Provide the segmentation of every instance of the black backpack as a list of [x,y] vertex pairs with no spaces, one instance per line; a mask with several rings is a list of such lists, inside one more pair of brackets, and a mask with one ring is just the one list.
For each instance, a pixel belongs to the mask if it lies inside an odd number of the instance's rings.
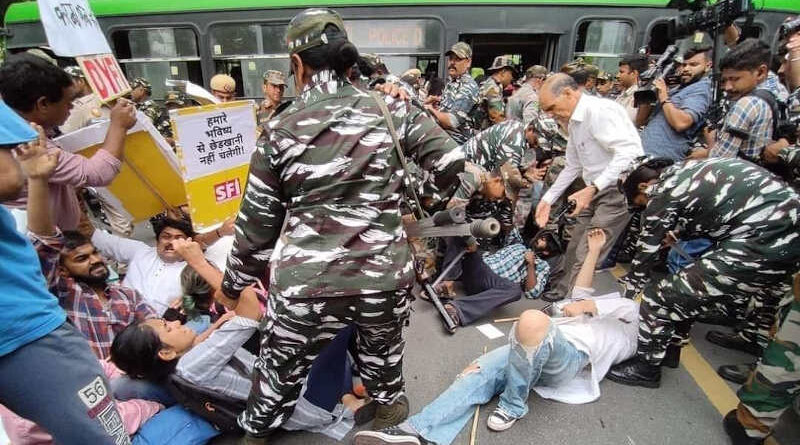
[[173,373],[169,380],[168,388],[180,405],[203,418],[209,422],[222,432],[242,432],[237,423],[237,416],[246,409],[246,402],[216,392],[193,384]]

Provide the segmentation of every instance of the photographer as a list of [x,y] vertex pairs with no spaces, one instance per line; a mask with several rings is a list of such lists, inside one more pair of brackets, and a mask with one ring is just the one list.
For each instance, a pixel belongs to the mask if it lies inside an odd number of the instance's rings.
[[712,101],[712,84],[708,75],[712,61],[710,51],[713,45],[709,36],[703,32],[700,43],[693,38],[687,38],[680,43],[681,64],[676,71],[680,77],[680,85],[670,90],[663,79],[656,79],[653,83],[658,92],[658,105],[641,104],[636,120],[637,126],[644,126],[641,136],[645,154],[655,157],[663,157],[678,161],[682,160],[691,142],[702,125],[706,113]]
[[639,75],[648,69],[648,61],[646,56],[638,54],[624,56],[619,63],[619,68],[617,76],[620,86],[623,90],[616,99],[616,102],[623,106],[634,123],[636,122],[637,113],[637,109],[634,104],[634,94],[639,86]]
[[772,105],[762,95],[755,92],[767,79],[771,54],[768,45],[756,39],[750,38],[738,44],[725,55],[720,63],[723,87],[729,100],[733,101],[732,108],[726,113],[721,130],[715,132],[713,140],[707,135],[708,150],[700,149],[693,151],[689,158],[697,159],[708,157],[733,157],[738,156],[757,163],[761,161],[762,152],[771,144],[773,133],[773,116]]

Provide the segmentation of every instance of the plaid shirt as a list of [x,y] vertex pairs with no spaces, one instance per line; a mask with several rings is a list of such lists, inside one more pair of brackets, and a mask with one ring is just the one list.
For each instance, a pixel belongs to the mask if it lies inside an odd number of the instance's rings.
[[117,285],[108,285],[105,291],[105,303],[100,299],[91,287],[70,277],[63,277],[58,272],[59,257],[63,247],[63,238],[60,233],[52,237],[40,236],[31,233],[29,236],[39,256],[43,274],[50,290],[58,299],[60,304],[64,309],[71,324],[84,335],[98,358],[105,359],[110,356],[110,348],[115,335],[134,322],[158,317],[157,313],[142,298],[140,294],[133,289]]
[[[511,281],[516,283],[520,283],[524,290],[527,279],[527,264],[525,260],[525,253],[528,249],[523,242],[517,230],[513,229],[506,238],[506,246],[494,253],[484,253],[483,258],[484,263],[498,275]],[[535,264],[535,275],[537,280],[536,284],[531,290],[523,291],[524,296],[531,299],[538,298],[544,290],[546,284],[549,277],[549,266],[546,261],[536,257]]]
[[739,156],[755,162],[760,160],[764,148],[771,142],[772,134],[772,112],[768,103],[756,96],[743,96],[735,102],[725,117],[722,128],[717,134],[716,142],[710,153],[710,157],[734,157]]

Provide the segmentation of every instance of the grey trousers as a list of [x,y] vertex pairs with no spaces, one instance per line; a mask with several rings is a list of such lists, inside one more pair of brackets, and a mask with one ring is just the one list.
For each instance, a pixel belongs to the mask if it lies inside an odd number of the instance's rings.
[[576,223],[571,232],[571,238],[565,252],[551,271],[550,280],[555,283],[547,293],[547,298],[553,300],[565,298],[572,287],[588,251],[586,235],[587,230],[595,228],[601,228],[605,231],[607,239],[600,256],[601,260],[606,257],[618,237],[624,230],[630,218],[624,196],[614,186],[610,186],[596,194],[590,205],[577,216]]

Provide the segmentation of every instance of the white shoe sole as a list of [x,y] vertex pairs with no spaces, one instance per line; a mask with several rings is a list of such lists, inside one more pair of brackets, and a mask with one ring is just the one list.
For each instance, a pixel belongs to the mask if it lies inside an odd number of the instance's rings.
[[492,421],[491,415],[487,420],[487,427],[491,430],[496,432],[500,432],[505,431],[511,428],[515,424],[517,419],[515,419],[509,422],[503,423],[496,423]]
[[421,445],[419,439],[411,435],[405,436],[395,436],[382,433],[378,431],[359,431],[354,437],[354,445]]

